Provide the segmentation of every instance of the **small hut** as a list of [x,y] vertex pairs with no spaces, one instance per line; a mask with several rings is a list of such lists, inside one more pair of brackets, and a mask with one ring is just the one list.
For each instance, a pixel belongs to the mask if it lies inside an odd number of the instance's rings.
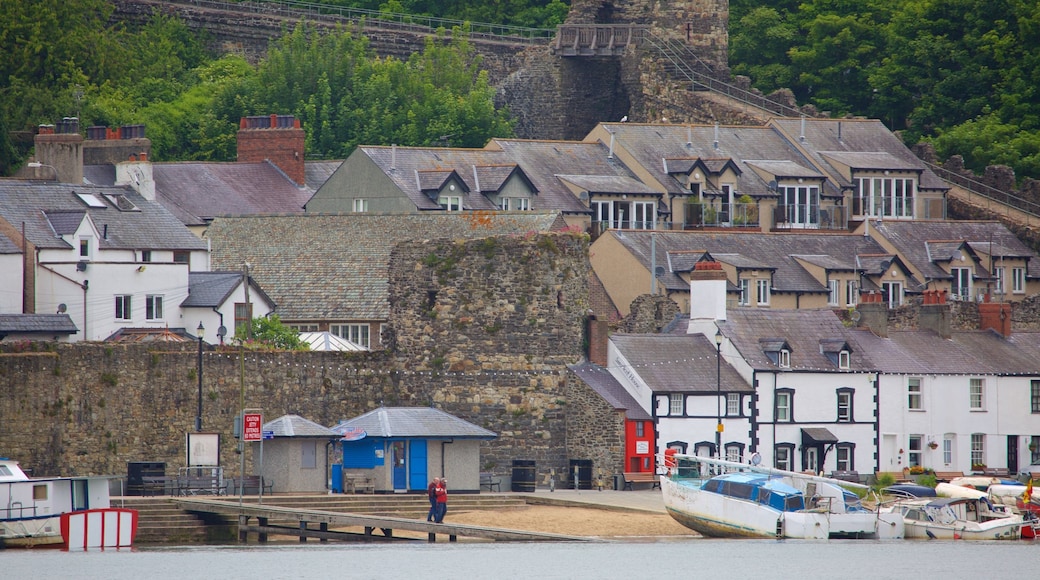
[[[342,491],[352,479],[358,478],[371,482],[376,493],[425,492],[430,479],[438,476],[448,478],[451,493],[480,493],[480,442],[496,438],[497,434],[435,408],[423,407],[381,407],[361,416],[341,422],[331,429],[341,435],[342,464],[333,466],[333,491]],[[337,467],[341,467],[341,473],[337,475]],[[338,490],[336,481],[343,485]]]
[[273,433],[273,438],[253,444],[254,475],[261,475],[265,483],[273,482],[272,491],[308,493],[327,491],[328,487],[331,450],[339,435],[326,427],[297,415],[289,414],[263,424],[263,431]]

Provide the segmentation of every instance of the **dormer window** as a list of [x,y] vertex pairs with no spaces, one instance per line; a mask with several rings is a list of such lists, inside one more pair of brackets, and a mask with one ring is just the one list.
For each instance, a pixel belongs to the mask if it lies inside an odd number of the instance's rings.
[[448,211],[461,211],[462,209],[461,196],[442,195],[438,197],[438,203],[443,210]]
[[759,342],[763,352],[770,360],[774,364],[781,368],[788,369],[791,365],[791,348],[784,338],[761,338]]
[[79,240],[79,257],[85,259],[90,257],[90,237],[81,237]]
[[838,353],[838,363],[839,369],[846,370],[850,369],[850,352],[847,350],[843,350]]
[[778,353],[778,359],[777,363],[780,368],[790,368],[791,364],[790,357],[790,351],[785,349],[781,349]]

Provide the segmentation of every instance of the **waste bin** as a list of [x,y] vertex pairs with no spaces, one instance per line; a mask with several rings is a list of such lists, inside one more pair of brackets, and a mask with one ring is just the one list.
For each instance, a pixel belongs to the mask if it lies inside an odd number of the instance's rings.
[[512,467],[511,490],[514,492],[535,492],[535,484],[536,462],[533,460],[513,460]]
[[588,490],[592,489],[592,471],[593,461],[585,459],[571,459],[570,462],[569,476],[571,484],[571,489],[577,489]]
[[127,462],[127,487],[126,494],[130,496],[141,496],[146,495],[145,477],[164,477],[166,465],[164,462]]
[[344,491],[343,481],[342,464],[337,463],[332,465],[331,470],[331,480],[330,485],[332,493],[343,493]]

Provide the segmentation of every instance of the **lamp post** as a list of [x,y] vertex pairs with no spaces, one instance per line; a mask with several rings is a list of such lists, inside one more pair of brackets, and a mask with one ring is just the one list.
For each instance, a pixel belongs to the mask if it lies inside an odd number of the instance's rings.
[[198,380],[197,413],[195,423],[195,431],[200,432],[202,428],[202,403],[203,359],[203,341],[205,329],[201,321],[197,328],[198,346],[197,372]]
[[717,369],[717,420],[715,440],[717,457],[721,460],[721,438],[723,430],[722,416],[721,383],[721,345],[723,340],[723,336],[720,329],[715,334]]
[[50,168],[54,174],[54,180],[57,181],[58,179],[58,172],[57,168],[51,165],[42,163],[37,161],[31,161],[25,165],[30,168],[37,169],[44,167]]

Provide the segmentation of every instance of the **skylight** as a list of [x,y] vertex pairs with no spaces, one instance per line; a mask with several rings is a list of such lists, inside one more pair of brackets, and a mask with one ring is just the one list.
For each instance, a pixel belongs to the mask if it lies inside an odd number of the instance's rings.
[[103,208],[107,207],[105,203],[95,195],[91,193],[74,193],[78,198],[89,207],[94,208]]

